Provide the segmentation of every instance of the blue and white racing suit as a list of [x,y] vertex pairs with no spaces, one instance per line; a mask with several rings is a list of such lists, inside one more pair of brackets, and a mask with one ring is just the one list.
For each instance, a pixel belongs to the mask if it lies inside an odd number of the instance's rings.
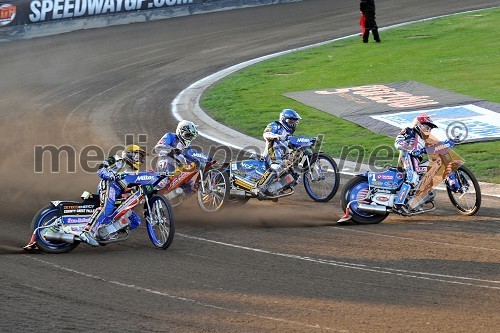
[[157,172],[170,174],[174,172],[180,161],[181,162],[186,165],[187,161],[184,155],[185,149],[189,147],[184,144],[175,133],[166,133],[158,142],[154,148],[154,151],[159,155],[159,159],[157,162],[156,170]]
[[[190,148],[190,146],[183,143],[175,133],[166,133],[158,142],[154,148],[154,150],[159,156],[156,166],[156,172],[163,173],[174,177],[176,169],[191,162],[197,162],[188,159],[184,154],[186,149]],[[189,183],[182,186],[186,195],[194,194],[194,188],[195,182],[191,180]],[[165,187],[171,177],[167,177],[156,186],[160,189]],[[200,169],[200,164],[196,166]]]
[[267,125],[263,132],[263,136],[266,142],[265,152],[261,155],[265,158],[269,157],[270,165],[268,169],[259,182],[259,186],[261,194],[265,194],[269,185],[279,178],[284,170],[282,167],[283,157],[286,152],[287,152],[288,148],[289,137],[291,134],[280,122],[276,121]]
[[[395,140],[395,147],[400,151],[399,162],[400,166],[404,167],[407,173],[407,181],[415,187],[418,184],[419,178],[418,174],[419,168],[426,167],[419,164],[423,161],[422,160],[421,155],[425,154],[425,140],[416,132],[414,128],[408,127],[401,130]],[[415,155],[410,154],[409,159],[405,161],[403,158],[405,153],[406,152],[422,152],[421,154]]]
[[[116,155],[107,159],[100,165],[97,173],[101,180],[98,187],[100,198],[100,207],[96,209],[92,215],[85,229],[90,230],[95,234],[101,224],[107,224],[111,222],[111,216],[115,209],[115,205],[116,199],[121,197],[125,189],[118,181],[120,175],[127,173],[131,173],[135,172],[122,158]],[[131,215],[129,217],[131,230],[136,228],[140,225],[141,221],[140,217],[135,212],[131,211]]]
[[263,133],[263,136],[266,142],[265,152],[264,150],[263,156],[269,156],[271,165],[281,165],[283,156],[287,149],[289,137],[291,134],[280,122],[276,121],[267,125]]

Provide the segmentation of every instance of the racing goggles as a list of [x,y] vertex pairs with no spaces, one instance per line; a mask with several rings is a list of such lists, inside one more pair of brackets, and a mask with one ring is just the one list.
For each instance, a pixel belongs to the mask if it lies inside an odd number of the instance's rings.
[[195,133],[191,132],[185,132],[187,133],[183,133],[183,138],[189,140],[193,139],[196,135]]

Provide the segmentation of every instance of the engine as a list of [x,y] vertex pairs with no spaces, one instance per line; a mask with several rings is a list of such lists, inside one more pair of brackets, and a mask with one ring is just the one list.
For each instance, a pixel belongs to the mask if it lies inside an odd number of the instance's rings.
[[376,203],[380,205],[391,207],[393,206],[395,197],[396,195],[389,190],[377,189],[375,192],[372,196],[371,200]]
[[288,188],[288,187],[293,186],[296,184],[296,180],[291,173],[286,173],[280,177],[279,180],[273,183],[268,187],[268,191],[271,193],[278,193],[278,192]]

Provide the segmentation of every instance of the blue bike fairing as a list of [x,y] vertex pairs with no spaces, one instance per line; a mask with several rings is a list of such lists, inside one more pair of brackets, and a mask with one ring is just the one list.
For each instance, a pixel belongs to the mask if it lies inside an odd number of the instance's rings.
[[198,161],[204,163],[208,162],[210,159],[207,155],[203,154],[203,153],[191,148],[187,148],[185,152],[185,156],[188,161],[189,162],[193,162]]
[[302,135],[298,136],[290,136],[289,140],[289,144],[295,147],[299,147],[310,146],[313,144],[313,138],[308,136]]
[[264,160],[245,160],[238,162],[233,162],[231,165],[231,169],[232,173],[242,177],[246,180],[252,182],[258,182],[269,167],[269,157]]

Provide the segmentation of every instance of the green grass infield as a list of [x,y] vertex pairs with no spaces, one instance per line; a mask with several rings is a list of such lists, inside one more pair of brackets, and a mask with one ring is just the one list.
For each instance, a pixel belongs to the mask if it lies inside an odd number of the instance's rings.
[[[363,163],[370,162],[371,153],[379,146],[393,146],[394,138],[376,134],[356,124],[304,105],[281,95],[290,92],[411,80],[493,102],[500,103],[500,39],[497,35],[500,9],[491,9],[445,17],[391,29],[381,32],[382,43],[362,44],[360,36],[341,40],[311,49],[295,52],[256,64],[227,77],[206,91],[201,100],[202,107],[214,119],[250,136],[261,138],[263,130],[269,122],[276,120],[283,108],[294,108],[303,118],[297,129],[297,133],[314,136],[324,134],[323,149],[332,156],[353,160],[358,157],[349,153],[349,147],[362,146],[366,152]],[[469,143],[458,146],[456,150],[480,181],[500,183],[500,143],[496,141]],[[396,164],[397,153],[394,149],[394,155],[377,164]]]

